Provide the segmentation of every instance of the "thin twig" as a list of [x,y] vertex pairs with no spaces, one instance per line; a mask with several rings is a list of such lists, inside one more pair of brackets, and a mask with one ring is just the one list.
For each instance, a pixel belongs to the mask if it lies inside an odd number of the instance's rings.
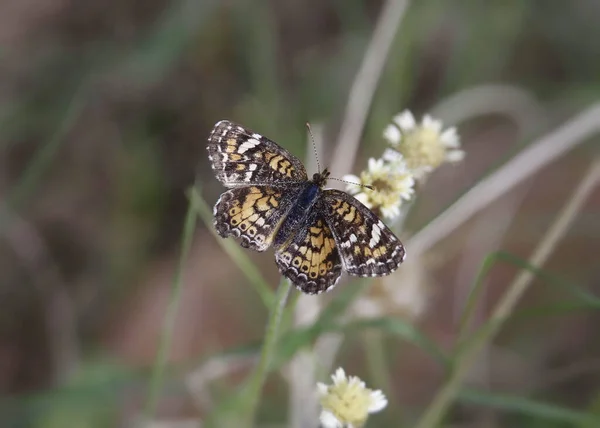
[[496,171],[482,180],[413,237],[406,245],[413,255],[425,252],[437,242],[447,236],[454,230],[472,217],[477,212],[506,193],[520,183],[532,176],[542,168],[570,150],[586,141],[589,137],[600,131],[600,104],[595,104],[551,133],[541,138],[529,146]]
[[[530,270],[521,272],[511,284],[494,310],[489,320],[481,331],[463,351],[457,359],[456,366],[447,383],[443,386],[435,397],[419,422],[416,428],[432,428],[438,425],[459,391],[463,378],[471,366],[479,351],[485,344],[491,341],[502,325],[509,317],[515,306],[534,278],[534,274]],[[564,236],[591,193],[600,181],[600,160],[596,160],[585,175],[570,199],[565,205],[546,235],[535,250],[529,262],[534,266],[540,267],[545,263],[557,244]]]
[[[507,201],[484,216],[480,216],[470,228],[470,232],[465,241],[465,245],[462,249],[463,255],[457,265],[458,265],[455,283],[457,287],[454,298],[453,318],[457,320],[461,318],[465,310],[465,303],[469,294],[471,279],[478,270],[481,263],[481,254],[487,254],[497,251],[506,232],[516,215],[524,198],[529,193],[530,185],[525,189],[520,189]],[[494,224],[494,228],[490,228],[489,224]]]
[[373,35],[363,59],[361,66],[352,85],[331,167],[332,175],[340,177],[349,171],[354,162],[362,133],[375,91],[401,21],[409,2],[405,0],[387,0],[382,8]]

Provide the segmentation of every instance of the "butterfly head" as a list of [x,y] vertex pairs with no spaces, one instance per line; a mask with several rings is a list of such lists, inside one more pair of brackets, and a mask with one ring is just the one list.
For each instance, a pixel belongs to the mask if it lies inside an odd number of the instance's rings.
[[322,172],[313,174],[312,182],[321,188],[321,187],[325,186],[326,183],[329,176],[330,176],[330,172],[326,169]]

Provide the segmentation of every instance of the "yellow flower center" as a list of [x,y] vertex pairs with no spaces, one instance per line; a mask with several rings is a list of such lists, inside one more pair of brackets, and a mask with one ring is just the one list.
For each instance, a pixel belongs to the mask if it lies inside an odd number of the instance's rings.
[[389,192],[393,192],[394,190],[390,183],[390,179],[376,178],[370,184],[376,191],[388,193]]
[[432,129],[419,127],[413,131],[403,135],[403,139],[399,146],[399,151],[403,156],[409,168],[414,169],[421,167],[428,166],[434,168],[438,167],[444,162],[446,155],[446,149],[441,142],[439,133]]
[[333,413],[339,421],[357,426],[363,425],[366,421],[368,414],[368,410],[371,404],[371,390],[367,389],[356,383],[349,383],[345,381],[335,385],[329,386],[328,393],[321,400],[321,404],[323,408]]

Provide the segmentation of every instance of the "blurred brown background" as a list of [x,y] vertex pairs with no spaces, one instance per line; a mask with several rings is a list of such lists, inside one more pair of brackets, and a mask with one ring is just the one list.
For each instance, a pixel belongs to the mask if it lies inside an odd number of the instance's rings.
[[[197,175],[205,200],[212,205],[223,188],[212,176],[205,151],[206,138],[214,122],[226,117],[259,131],[303,158],[313,156],[306,148],[305,121],[325,125],[324,164],[328,164],[351,86],[383,3],[379,1],[124,0],[120,1],[4,0],[0,4],[0,387],[4,397],[0,427],[116,426],[136,413],[144,397],[143,382],[128,381],[130,375],[152,363],[178,257],[182,227],[188,201],[185,192]],[[483,84],[505,84],[518,89],[526,101],[516,101],[511,115],[490,113],[463,122],[459,128],[467,158],[460,166],[440,168],[421,190],[402,237],[408,238],[494,167],[528,143],[551,131],[600,98],[600,2],[595,0],[561,1],[417,1],[412,2],[402,20],[371,108],[354,172],[360,172],[369,156],[379,156],[385,145],[380,134],[393,115],[408,107],[420,116],[454,93]],[[480,213],[430,251],[431,298],[418,324],[445,348],[452,342],[459,306],[485,255],[500,248],[527,259],[599,150],[597,136],[550,165]],[[597,312],[561,313],[509,324],[474,375],[474,381],[587,409],[599,402],[600,341]],[[257,341],[262,337],[266,313],[255,293],[201,221],[185,271],[185,287],[173,339],[172,362],[189,364],[229,347]],[[545,267],[551,272],[596,293],[600,292],[600,191],[596,191]],[[443,377],[415,350],[391,355],[403,401],[417,409],[425,406]],[[174,382],[159,410],[163,416],[198,416],[181,384]],[[518,269],[505,264],[492,269],[480,314],[482,318]],[[531,306],[561,302],[562,292],[537,280],[524,302]],[[250,254],[274,287],[279,279],[271,254]],[[82,394],[65,395],[63,387],[105,378],[122,380],[115,386],[87,386]],[[506,426],[542,426],[540,422],[524,418]],[[361,360],[346,354],[343,361],[357,369]],[[458,409],[456,421],[468,420]]]

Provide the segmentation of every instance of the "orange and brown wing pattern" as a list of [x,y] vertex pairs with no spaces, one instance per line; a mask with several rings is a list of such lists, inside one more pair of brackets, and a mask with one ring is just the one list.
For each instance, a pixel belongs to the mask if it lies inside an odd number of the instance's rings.
[[323,192],[321,209],[325,212],[328,223],[332,231],[346,271],[351,275],[362,276],[380,276],[387,275],[396,270],[405,258],[405,250],[402,244],[390,229],[370,210],[349,194],[338,190],[328,189]]
[[306,222],[306,226],[299,231],[290,242],[277,249],[275,256],[280,272],[294,283],[297,288],[308,294],[319,294],[332,288],[337,282],[341,275],[342,266],[340,258],[332,232],[321,213],[314,212]]
[[227,187],[235,187],[253,185],[271,185],[277,183],[303,182],[308,179],[305,169],[300,160],[276,143],[261,135],[251,130],[229,121],[223,120],[215,125],[208,139],[209,142],[207,148],[212,167],[218,179]]
[[233,236],[241,239],[241,245],[246,248],[250,248],[259,251],[264,251],[271,245],[276,231],[291,206],[292,198],[281,189],[267,186],[251,186],[231,189],[223,193],[214,207],[214,226],[221,237]]

